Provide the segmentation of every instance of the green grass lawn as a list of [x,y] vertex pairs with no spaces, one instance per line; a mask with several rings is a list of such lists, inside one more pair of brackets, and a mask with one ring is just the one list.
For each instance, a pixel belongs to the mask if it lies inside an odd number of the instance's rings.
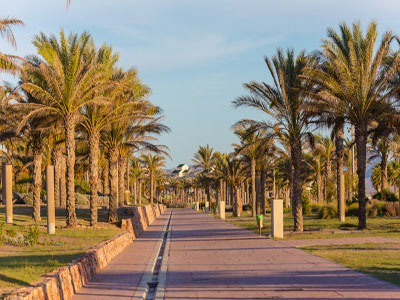
[[399,254],[400,248],[400,244],[377,244],[370,243],[366,244],[343,245],[325,246],[311,246],[299,248],[318,256],[333,261],[350,268],[373,276],[380,279],[400,285],[400,258]]
[[[78,227],[73,229],[65,228],[65,210],[57,209],[56,214],[56,234],[51,236],[46,234],[46,212],[43,206],[42,213],[42,221],[38,224],[41,232],[39,245],[31,246],[15,246],[4,244],[0,245],[0,295],[8,293],[14,289],[21,286],[25,286],[38,280],[40,276],[66,264],[87,251],[91,247],[121,232],[121,229],[115,224],[109,224],[105,222],[107,218],[107,211],[104,209],[99,209],[99,224],[98,228],[88,228],[90,215],[88,209],[77,209],[78,221]],[[13,229],[24,234],[33,223],[31,217],[33,208],[24,206],[16,206],[14,209],[14,225],[6,225],[4,229]],[[5,208],[0,206],[0,223],[5,223]]]
[[[288,213],[284,213],[284,221],[285,239],[304,239],[327,238],[378,236],[382,236],[396,238],[400,238],[400,218],[396,217],[367,217],[367,230],[357,231],[358,217],[346,217],[346,222],[342,223],[337,219],[319,219],[312,215],[304,216],[304,233],[296,233],[292,232],[293,228],[293,217]],[[232,212],[226,212],[226,221],[227,221],[237,226],[245,228],[258,233],[258,229],[255,218],[251,218],[251,212],[244,211],[240,218],[233,217]],[[264,235],[268,235],[271,230],[271,221],[270,214],[267,214],[264,218],[262,233]],[[214,216],[218,218],[220,216],[216,215]]]

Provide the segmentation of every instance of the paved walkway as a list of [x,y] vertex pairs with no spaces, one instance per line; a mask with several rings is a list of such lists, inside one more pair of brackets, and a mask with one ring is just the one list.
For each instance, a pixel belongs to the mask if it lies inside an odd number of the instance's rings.
[[196,299],[212,300],[223,299],[310,299],[400,299],[400,287],[379,280],[352,270],[292,247],[282,242],[261,238],[249,231],[191,210],[174,210],[171,225],[172,232],[171,236],[165,299],[187,300]]
[[133,296],[145,272],[154,250],[160,237],[161,233],[168,221],[169,213],[166,212],[150,225],[146,231],[123,251],[105,268],[96,274],[93,280],[84,287],[79,290],[77,294],[72,297],[71,300],[106,300],[131,299]]

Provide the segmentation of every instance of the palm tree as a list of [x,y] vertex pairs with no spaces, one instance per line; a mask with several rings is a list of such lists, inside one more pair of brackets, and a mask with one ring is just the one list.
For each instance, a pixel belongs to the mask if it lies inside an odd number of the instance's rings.
[[44,115],[49,112],[57,114],[63,123],[65,134],[67,177],[67,226],[74,227],[77,223],[75,208],[74,174],[75,160],[75,129],[80,117],[80,110],[88,104],[102,101],[102,97],[97,97],[106,86],[107,74],[103,71],[103,67],[96,64],[94,43],[87,32],[80,35],[72,34],[67,38],[61,29],[59,41],[54,35],[47,37],[42,33],[34,37],[33,43],[44,60],[38,67],[28,63],[25,67],[25,71],[38,74],[43,80],[38,84],[27,82],[22,85],[23,89],[37,99],[40,103],[27,105],[31,110],[22,121],[19,127],[23,126],[31,118],[35,115]]
[[[310,150],[307,154],[306,161],[308,165],[313,171],[315,175],[315,179],[317,188],[317,202],[321,204],[321,202],[322,204],[324,199],[322,191],[322,178],[321,174],[323,169],[324,158],[325,150],[321,144],[318,143],[314,145],[310,145]],[[317,140],[318,139],[323,137],[317,136]]]
[[229,185],[231,191],[231,195],[233,199],[232,203],[233,207],[233,213],[235,217],[240,217],[242,210],[242,199],[240,195],[240,188],[245,178],[245,170],[243,167],[243,161],[234,157],[234,155],[223,155],[218,158],[224,160],[220,164],[222,167],[219,171],[224,179]]
[[[141,203],[141,199],[139,202],[138,199],[138,185],[144,174],[144,170],[141,164],[140,160],[133,156],[130,160],[130,174],[132,175],[133,183],[133,187],[134,203],[136,204]],[[140,198],[140,193],[139,196]]]
[[198,150],[194,155],[194,159],[192,159],[192,161],[195,165],[197,167],[203,168],[203,172],[205,176],[204,178],[206,181],[206,189],[207,201],[209,202],[211,201],[210,192],[209,173],[212,171],[214,155],[213,151],[215,151],[207,144],[205,147],[200,145]]
[[390,135],[372,140],[370,151],[371,155],[367,160],[372,161],[378,158],[380,159],[380,189],[382,197],[382,200],[384,200],[385,191],[389,188],[388,177],[388,161],[390,158],[389,156],[391,152],[392,148],[392,141]]
[[153,204],[154,194],[154,175],[156,171],[160,168],[165,167],[165,157],[158,155],[153,155],[150,153],[141,156],[141,160],[146,167],[147,167],[149,176],[149,184],[150,198],[149,200],[151,204]]
[[260,158],[259,150],[260,148],[260,141],[263,137],[264,131],[253,132],[252,128],[240,126],[234,132],[240,139],[241,145],[233,144],[234,150],[237,154],[243,154],[250,162],[250,167],[252,192],[252,216],[254,217],[256,214],[256,160]]
[[336,33],[332,28],[328,28],[328,38],[323,41],[323,67],[312,68],[307,71],[306,78],[319,87],[313,100],[314,104],[334,113],[336,117],[346,120],[355,126],[355,139],[357,150],[358,195],[359,205],[359,220],[358,229],[366,229],[365,184],[366,160],[366,149],[369,125],[373,121],[378,121],[383,116],[392,115],[392,109],[391,98],[400,87],[390,85],[390,82],[397,71],[400,60],[400,51],[395,52],[391,65],[385,64],[391,51],[391,44],[395,37],[391,32],[385,32],[380,45],[374,50],[377,37],[377,25],[374,21],[370,23],[364,36],[360,23],[354,22],[351,30],[345,23],[339,24],[340,34]]
[[[16,43],[14,35],[12,31],[11,27],[17,25],[24,25],[23,21],[13,18],[0,18],[0,36],[6,39],[16,50]],[[0,72],[8,72],[12,74],[16,74],[19,69],[17,62],[22,60],[21,58],[11,55],[4,54],[0,52]]]
[[287,140],[290,147],[291,159],[293,170],[292,192],[293,202],[295,206],[294,225],[294,231],[303,231],[302,199],[301,197],[302,193],[301,170],[303,144],[309,133],[308,116],[305,110],[305,99],[300,89],[302,83],[299,77],[302,73],[305,67],[309,66],[309,60],[303,51],[295,58],[293,50],[287,50],[286,56],[281,49],[278,49],[276,55],[272,57],[272,61],[266,57],[265,61],[274,83],[273,85],[253,81],[244,85],[250,92],[251,96],[242,96],[233,101],[234,107],[239,107],[243,106],[252,107],[265,113],[274,119],[274,124],[270,124],[266,122],[250,120],[243,120],[238,123],[250,124],[258,129],[262,128],[275,130],[276,135]]

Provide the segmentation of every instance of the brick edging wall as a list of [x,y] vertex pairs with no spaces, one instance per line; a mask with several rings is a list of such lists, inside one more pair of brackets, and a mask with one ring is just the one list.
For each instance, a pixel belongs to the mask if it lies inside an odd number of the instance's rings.
[[95,275],[97,271],[107,266],[111,260],[119,254],[157,218],[165,211],[165,206],[160,204],[129,208],[134,212],[132,218],[122,220],[121,224],[121,228],[128,230],[106,241],[99,244],[94,248],[65,266],[45,275],[36,283],[28,287],[19,289],[4,299],[7,300],[68,300],[84,285]]

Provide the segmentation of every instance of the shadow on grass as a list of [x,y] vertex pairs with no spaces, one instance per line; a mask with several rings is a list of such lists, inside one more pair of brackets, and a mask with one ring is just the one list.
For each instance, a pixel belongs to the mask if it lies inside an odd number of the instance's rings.
[[7,275],[0,274],[0,281],[7,282],[13,284],[19,285],[21,286],[25,286],[29,285],[29,282],[24,281],[19,279],[6,276]]
[[44,255],[19,255],[0,257],[0,280],[14,284],[25,286],[31,284],[24,280],[24,274],[20,275],[18,279],[10,277],[6,275],[8,269],[15,271],[19,269],[21,273],[25,271],[22,270],[27,266],[28,266],[34,269],[36,268],[38,272],[38,278],[41,274],[40,273],[45,269],[49,269],[46,273],[65,265],[81,255],[85,252],[80,252],[72,254],[50,255],[52,254]]

